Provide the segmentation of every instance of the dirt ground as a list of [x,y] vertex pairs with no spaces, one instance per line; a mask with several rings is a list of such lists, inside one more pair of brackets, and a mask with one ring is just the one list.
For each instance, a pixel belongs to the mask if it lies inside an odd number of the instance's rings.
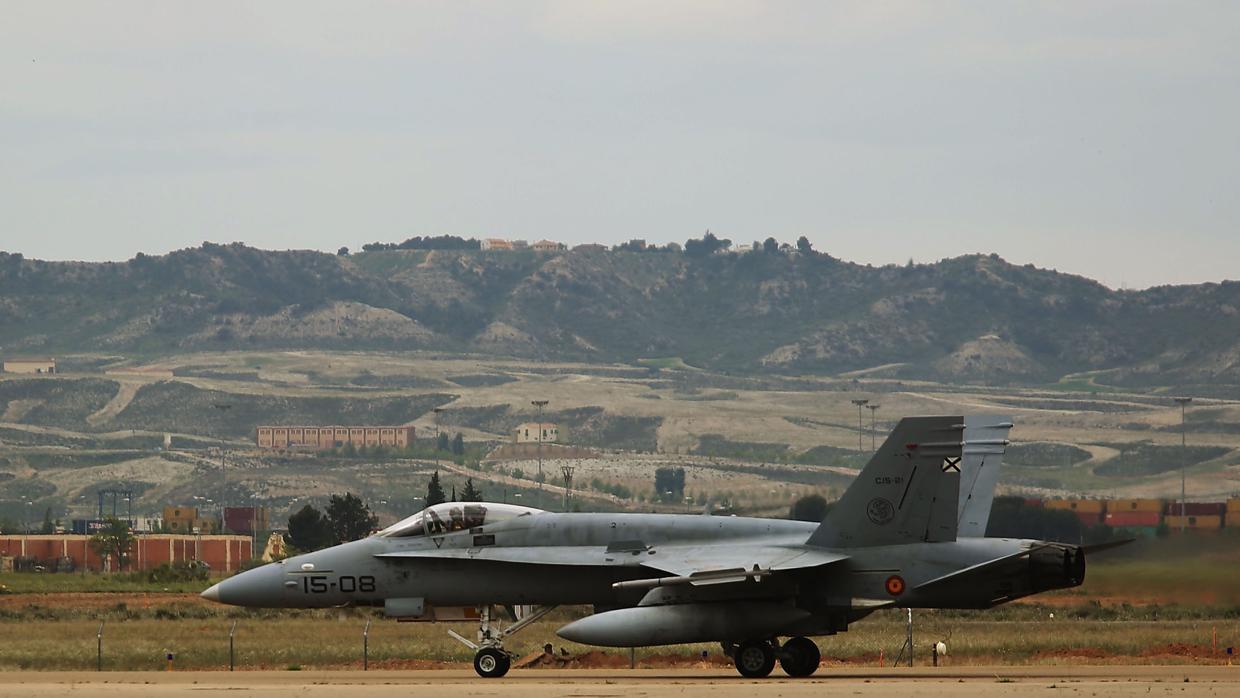
[[827,695],[906,696],[915,694],[920,698],[963,698],[1003,696],[1234,696],[1240,693],[1240,667],[1111,666],[1107,667],[979,667],[964,669],[827,670],[811,679],[770,678],[759,680],[743,679],[729,669],[664,670],[618,669],[558,671],[515,670],[502,680],[482,680],[468,670],[343,672],[167,672],[163,673],[9,672],[0,675],[0,696],[189,696],[205,692],[238,691],[264,696],[329,696],[333,698],[404,696],[429,692],[437,698],[504,695],[519,698],[542,698],[546,696],[667,698],[709,693],[717,698],[748,698],[756,694],[792,698]]

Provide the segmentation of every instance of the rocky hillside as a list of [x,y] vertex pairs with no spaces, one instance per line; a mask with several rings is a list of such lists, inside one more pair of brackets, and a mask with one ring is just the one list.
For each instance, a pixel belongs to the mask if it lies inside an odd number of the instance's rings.
[[344,256],[302,251],[265,251],[238,245],[207,244],[158,257],[141,255],[125,263],[47,262],[0,254],[0,353],[169,352],[263,348],[427,349],[548,359],[621,362],[678,357],[691,366],[728,371],[873,375],[998,383],[1042,383],[1085,371],[1099,384],[1188,387],[1240,385],[1240,282],[1117,292],[1083,277],[1008,263],[996,256],[966,256],[925,265],[870,267],[841,261],[826,254],[782,251],[694,255],[671,251],[639,252],[586,249],[557,253],[431,250],[387,250]]

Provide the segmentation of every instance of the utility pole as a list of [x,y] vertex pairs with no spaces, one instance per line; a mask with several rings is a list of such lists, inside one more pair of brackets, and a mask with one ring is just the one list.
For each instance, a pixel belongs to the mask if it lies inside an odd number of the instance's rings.
[[571,495],[573,477],[575,466],[571,465],[562,465],[561,469],[563,477],[565,490],[564,497],[564,512],[570,511]]
[[862,440],[864,431],[863,426],[863,421],[862,417],[863,411],[863,407],[870,401],[867,399],[852,399],[850,402],[858,407],[858,455],[862,454],[863,450]]
[[1193,401],[1193,397],[1176,397],[1172,399],[1181,406],[1181,430],[1182,442],[1181,483],[1180,530],[1182,534],[1185,531],[1186,521],[1186,466],[1188,458],[1186,447],[1186,406]]
[[435,440],[433,448],[435,461],[436,471],[439,467],[439,442],[440,426],[439,421],[440,413],[444,410],[440,406],[432,408],[435,430]]
[[543,423],[543,411],[545,407],[550,401],[542,399],[540,400],[532,400],[530,403],[538,408],[538,424],[537,428],[538,444],[538,505],[540,509],[543,505],[543,465],[542,461],[543,453],[543,438],[545,434]]
[[[220,532],[227,533],[225,514],[227,495],[227,484],[223,428],[221,425],[220,439],[221,492],[220,499]],[[231,409],[232,405],[228,403],[213,403],[213,407],[221,412],[221,414],[226,414]]]
[[875,414],[880,405],[876,404],[869,404],[865,406],[871,411],[871,428],[872,452],[876,451],[876,441],[875,418]]

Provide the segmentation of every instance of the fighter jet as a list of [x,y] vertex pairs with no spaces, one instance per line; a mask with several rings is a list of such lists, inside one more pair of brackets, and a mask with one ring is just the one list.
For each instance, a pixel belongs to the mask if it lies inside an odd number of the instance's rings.
[[[387,616],[412,620],[479,620],[477,642],[448,631],[475,651],[474,668],[483,677],[503,677],[512,665],[505,641],[559,605],[590,606],[593,613],[558,628],[561,638],[590,645],[620,648],[718,641],[744,677],[766,677],[777,664],[791,677],[810,676],[820,664],[820,650],[811,637],[837,634],[877,610],[890,607],[983,609],[1042,591],[1080,585],[1085,575],[1085,551],[1081,546],[1045,541],[983,537],[1011,421],[1002,417],[904,417],[820,524],[748,517],[633,513],[556,513],[500,503],[445,503],[429,507],[367,538],[272,563],[228,578],[203,592],[204,598],[227,604],[258,607],[382,606]],[[505,608],[514,622],[501,629],[494,608]]]

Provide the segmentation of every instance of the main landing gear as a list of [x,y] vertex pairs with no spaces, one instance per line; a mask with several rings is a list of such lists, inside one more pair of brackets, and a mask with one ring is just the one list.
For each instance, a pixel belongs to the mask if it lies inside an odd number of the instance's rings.
[[817,670],[821,657],[818,647],[812,640],[804,637],[793,637],[780,646],[776,640],[764,641],[746,641],[739,644],[725,643],[724,649],[733,659],[738,672],[746,678],[762,678],[768,676],[773,670],[777,662],[786,674],[791,677],[808,677]]
[[473,664],[478,675],[484,678],[498,678],[504,676],[510,669],[513,655],[504,650],[502,643],[505,638],[514,634],[554,610],[557,606],[548,606],[540,608],[503,629],[492,628],[492,610],[490,605],[480,608],[480,624],[477,643],[471,641],[449,628],[448,633],[457,640],[476,651]]

